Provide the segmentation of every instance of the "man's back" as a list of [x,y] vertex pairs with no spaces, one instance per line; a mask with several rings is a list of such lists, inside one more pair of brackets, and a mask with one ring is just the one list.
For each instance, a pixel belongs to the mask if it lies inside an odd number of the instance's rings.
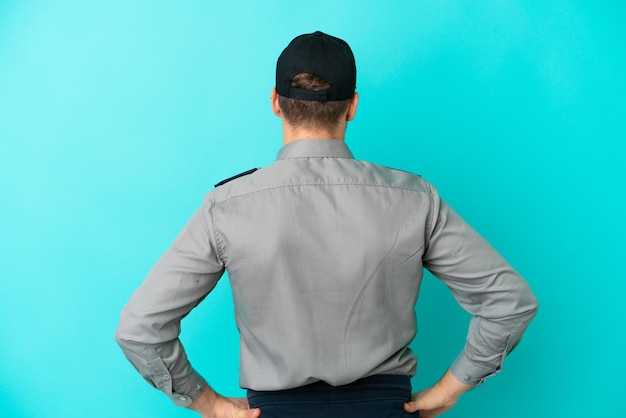
[[242,386],[261,390],[275,390],[301,386],[320,379],[335,385],[347,384],[363,376],[384,373],[409,373],[414,371],[416,360],[405,349],[416,334],[414,308],[422,275],[422,255],[425,244],[425,229],[432,223],[433,193],[428,184],[417,176],[352,159],[343,141],[319,140],[302,140],[286,146],[275,164],[220,187],[209,196],[213,226],[220,254],[228,271],[235,299],[237,321],[242,338]]

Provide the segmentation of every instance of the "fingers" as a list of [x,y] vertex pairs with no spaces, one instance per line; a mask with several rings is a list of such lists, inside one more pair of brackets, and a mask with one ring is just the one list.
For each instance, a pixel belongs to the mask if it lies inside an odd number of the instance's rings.
[[419,410],[421,418],[433,418],[447,411],[454,405],[455,401],[451,401],[442,396],[438,391],[431,388],[413,394],[412,401],[404,403],[403,407],[407,413],[413,413]]
[[435,410],[428,410],[420,409],[416,403],[417,402],[408,402],[403,405],[405,412],[410,414],[420,411],[420,418],[433,418],[442,413],[446,411],[440,408]]
[[229,402],[239,409],[237,412],[236,417],[245,418],[256,418],[260,417],[261,413],[260,409],[257,408],[253,409],[249,409],[249,404],[247,398],[228,398]]
[[249,409],[249,404],[247,398],[227,398],[230,402],[239,407],[243,409]]
[[214,405],[211,410],[205,410],[200,413],[203,418],[258,418],[261,416],[261,412],[259,408],[249,409],[249,405],[247,399],[243,398],[228,398],[220,396]]
[[403,408],[407,413],[413,413],[417,411],[419,409],[414,401],[410,401],[412,402],[408,402],[404,403]]
[[258,418],[261,416],[261,412],[260,409],[256,408],[257,409],[252,409],[245,411],[246,413],[245,418]]

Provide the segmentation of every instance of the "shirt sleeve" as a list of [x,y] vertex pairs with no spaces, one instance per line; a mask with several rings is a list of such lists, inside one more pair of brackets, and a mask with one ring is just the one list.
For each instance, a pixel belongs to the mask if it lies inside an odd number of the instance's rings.
[[135,291],[122,311],[115,337],[125,355],[141,375],[153,386],[161,390],[179,406],[186,406],[199,397],[207,382],[191,367],[179,338],[181,319],[200,303],[215,286],[224,271],[224,267],[217,253],[211,218],[211,200],[209,195],[202,206],[191,218],[169,248],[158,261],[139,288]]
[[433,213],[428,244],[424,257],[424,266],[447,285],[460,305],[472,315],[465,346],[451,366],[450,370],[457,379],[465,383],[477,385],[500,370],[505,356],[512,351],[519,342],[525,330],[537,311],[538,305],[535,297],[528,284],[492,246],[474,230],[445,202],[434,192]]

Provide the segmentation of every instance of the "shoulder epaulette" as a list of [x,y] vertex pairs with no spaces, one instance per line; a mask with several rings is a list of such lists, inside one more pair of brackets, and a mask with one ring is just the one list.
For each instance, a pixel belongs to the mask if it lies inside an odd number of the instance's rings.
[[422,175],[409,171],[392,167],[386,166],[382,166],[381,164],[381,167],[392,170],[402,172],[420,177],[422,177]]
[[254,168],[241,173],[223,180],[216,184],[215,183],[215,187],[218,187],[229,182],[238,178],[241,177],[251,174],[258,170],[257,168]]

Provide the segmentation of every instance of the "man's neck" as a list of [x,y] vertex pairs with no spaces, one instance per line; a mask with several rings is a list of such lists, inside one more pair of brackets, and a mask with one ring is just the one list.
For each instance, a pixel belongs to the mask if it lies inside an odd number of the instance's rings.
[[317,129],[295,128],[283,122],[283,143],[286,144],[302,139],[320,139],[341,140],[345,140],[345,126],[333,130],[321,129]]

